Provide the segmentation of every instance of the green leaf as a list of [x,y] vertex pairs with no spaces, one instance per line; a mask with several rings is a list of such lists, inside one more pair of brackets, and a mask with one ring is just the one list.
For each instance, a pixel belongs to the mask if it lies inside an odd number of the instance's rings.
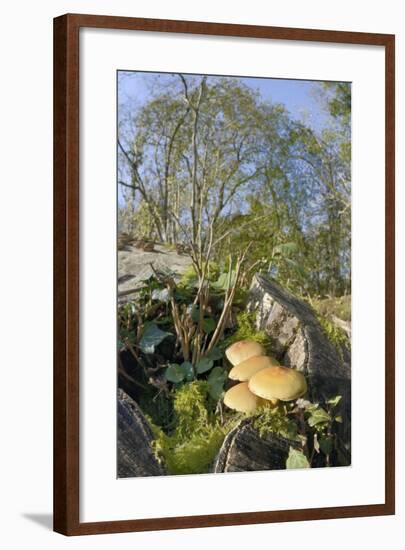
[[221,367],[215,367],[211,372],[208,378],[208,390],[209,394],[214,400],[218,400],[221,396],[223,391],[224,384],[227,377],[227,371]]
[[200,311],[198,306],[196,305],[191,305],[190,308],[189,312],[192,320],[194,321],[192,322],[198,323],[199,321],[200,315]]
[[234,286],[236,282],[236,272],[237,271],[233,270],[229,273],[222,273],[219,277],[217,281],[212,283],[213,287],[219,290],[226,290],[228,287],[228,282],[230,288]]
[[343,423],[343,420],[342,415],[338,415],[334,418],[335,422],[339,423]]
[[164,331],[160,330],[156,324],[152,322],[145,324],[145,326],[142,337],[139,344],[140,349],[145,353],[148,354],[154,353],[155,347],[161,343],[165,338],[172,335],[171,333]]
[[318,408],[311,412],[310,418],[309,416],[308,421],[309,426],[313,427],[323,423],[328,423],[331,419],[330,415],[323,409],[322,408]]
[[328,400],[327,403],[331,405],[332,407],[336,407],[339,403],[341,401],[342,397],[341,395],[338,395]]
[[174,383],[178,383],[184,380],[184,379],[186,375],[185,371],[180,365],[176,364],[170,364],[167,368],[165,372],[165,376],[166,380],[167,380]]
[[222,358],[223,357],[223,353],[219,348],[215,347],[205,356],[208,358],[214,361]]
[[136,343],[136,335],[134,330],[130,330],[122,328],[120,330],[120,340],[125,348],[127,341],[130,345],[134,346]]
[[196,364],[196,369],[197,373],[201,374],[211,369],[213,365],[213,360],[207,357],[206,357],[202,359]]
[[329,455],[332,452],[333,448],[333,439],[330,437],[322,437],[319,442],[319,444],[320,448],[325,455]]
[[211,318],[204,318],[202,327],[204,332],[207,334],[209,334],[215,330],[216,324],[215,320]]
[[279,432],[281,436],[286,438],[287,439],[295,441],[301,441],[306,444],[306,437],[299,434],[298,435],[297,426],[294,422],[287,422],[285,426],[280,428],[280,432]]
[[185,379],[188,381],[190,381],[194,380],[195,376],[193,365],[189,362],[183,362],[180,366],[185,375]]
[[310,466],[307,458],[302,451],[290,447],[289,451],[289,455],[286,462],[286,469],[296,469],[309,468]]

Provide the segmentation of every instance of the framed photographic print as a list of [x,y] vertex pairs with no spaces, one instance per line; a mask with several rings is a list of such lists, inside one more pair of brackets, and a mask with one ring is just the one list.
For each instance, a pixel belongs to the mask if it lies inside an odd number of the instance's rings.
[[394,40],[393,35],[83,15],[63,15],[54,20],[54,530],[69,535],[199,527],[394,514]]

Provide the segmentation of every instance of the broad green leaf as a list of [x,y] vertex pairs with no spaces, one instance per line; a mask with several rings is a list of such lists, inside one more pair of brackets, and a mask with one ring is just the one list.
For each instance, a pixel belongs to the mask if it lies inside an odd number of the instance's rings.
[[196,369],[197,373],[201,374],[211,369],[213,365],[213,360],[206,357],[202,359],[196,364]]
[[174,383],[178,383],[182,381],[183,381],[186,376],[185,370],[179,365],[177,364],[170,364],[167,368],[165,372],[165,376],[166,380],[167,380]]
[[306,408],[306,412],[312,413],[316,410],[319,409],[319,404],[317,403],[311,403],[304,408]]
[[310,418],[309,416],[308,421],[309,426],[313,427],[323,423],[329,422],[331,419],[330,415],[323,409],[322,408],[318,408],[311,412]]
[[336,407],[339,403],[341,401],[342,397],[341,395],[338,395],[328,400],[327,403],[334,407]]
[[223,357],[223,353],[219,348],[215,347],[205,356],[208,358],[214,361],[222,358]]
[[183,362],[180,366],[185,375],[185,379],[188,381],[192,381],[195,377],[194,369],[192,364],[189,362]]
[[192,305],[191,307],[190,305],[189,311],[191,318],[193,321],[193,322],[197,323],[199,322],[200,314],[200,310],[198,306],[196,305]]
[[120,331],[120,338],[125,348],[127,341],[130,345],[134,346],[136,343],[136,335],[134,330],[129,330],[125,328],[121,328]]
[[211,372],[208,378],[208,390],[210,395],[214,400],[218,400],[221,396],[226,378],[227,378],[227,374],[226,370],[221,367],[215,367]]
[[209,384],[213,383],[217,383],[219,381],[225,381],[227,377],[227,371],[223,368],[218,366],[213,369],[210,374],[208,378],[208,382]]
[[289,451],[289,455],[286,462],[286,469],[296,469],[309,468],[310,466],[307,458],[302,451],[290,447]]
[[333,439],[330,437],[322,437],[319,442],[319,444],[320,448],[325,455],[329,455],[332,452],[333,448]]
[[221,290],[225,290],[228,288],[228,284],[229,282],[229,287],[233,287],[235,285],[236,281],[236,271],[232,270],[230,274],[228,273],[222,273],[219,277],[217,281],[212,283],[212,286],[217,289]]
[[211,318],[204,318],[203,321],[203,327],[202,325],[203,331],[207,334],[209,334],[215,330],[216,324],[215,320]]
[[139,346],[142,351],[147,354],[151,354],[155,352],[155,347],[161,343],[166,337],[171,336],[171,333],[160,330],[155,323],[152,322],[145,324],[145,326],[142,337],[140,341]]
[[285,427],[280,429],[280,435],[285,438],[291,440],[296,441],[300,441],[304,443],[305,443],[307,438],[306,437],[299,434],[298,435],[297,429],[297,425],[293,422],[288,422]]

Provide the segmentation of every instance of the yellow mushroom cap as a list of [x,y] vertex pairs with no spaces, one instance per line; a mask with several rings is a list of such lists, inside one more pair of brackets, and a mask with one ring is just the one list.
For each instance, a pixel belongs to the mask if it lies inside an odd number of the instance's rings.
[[231,364],[235,366],[244,361],[252,357],[257,356],[265,355],[265,351],[262,345],[257,342],[249,340],[242,340],[231,345],[225,352],[227,357]]
[[229,373],[229,378],[233,380],[246,381],[250,380],[251,377],[261,370],[268,367],[279,365],[278,361],[274,358],[267,356],[260,355],[262,356],[249,357],[251,358],[245,360],[233,367]]
[[305,394],[307,390],[307,385],[306,380],[303,374],[293,369],[281,366],[276,366],[263,369],[255,374],[249,381],[248,386],[251,392],[260,397],[271,400],[278,399],[284,401],[292,401]]
[[236,385],[232,387],[225,393],[224,398],[224,404],[228,407],[234,410],[241,412],[249,413],[254,411],[258,406],[261,402],[261,399],[252,393],[248,388],[248,382],[244,382]]

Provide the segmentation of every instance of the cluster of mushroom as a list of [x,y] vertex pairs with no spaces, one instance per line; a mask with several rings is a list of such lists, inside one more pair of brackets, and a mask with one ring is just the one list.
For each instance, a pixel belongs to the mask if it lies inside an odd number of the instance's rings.
[[304,395],[307,390],[307,384],[304,376],[299,372],[293,369],[279,365],[275,358],[265,355],[265,350],[259,343],[248,340],[244,340],[235,343],[226,350],[226,355],[233,367],[229,373],[229,379],[240,382],[228,390],[224,396],[224,404],[234,410],[246,413],[252,413],[260,406],[267,404],[277,404],[279,400],[284,401],[292,401]]

